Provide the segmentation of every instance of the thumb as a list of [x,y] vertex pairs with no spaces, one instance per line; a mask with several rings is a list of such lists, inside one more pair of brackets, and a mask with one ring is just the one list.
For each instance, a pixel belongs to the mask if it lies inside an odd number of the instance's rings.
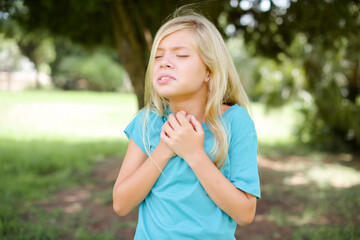
[[200,122],[194,117],[196,116],[191,116],[190,122],[193,126],[196,132],[200,133],[203,132],[203,129]]

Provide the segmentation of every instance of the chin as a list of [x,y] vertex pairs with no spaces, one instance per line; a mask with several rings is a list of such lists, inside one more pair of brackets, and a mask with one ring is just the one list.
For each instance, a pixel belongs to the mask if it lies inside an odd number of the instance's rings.
[[169,94],[163,94],[158,92],[159,96],[160,96],[169,100],[175,97],[173,96],[175,95]]
[[178,95],[175,92],[171,91],[165,91],[164,89],[158,90],[160,89],[156,89],[157,94],[162,97],[167,98],[167,99],[172,98],[176,96]]

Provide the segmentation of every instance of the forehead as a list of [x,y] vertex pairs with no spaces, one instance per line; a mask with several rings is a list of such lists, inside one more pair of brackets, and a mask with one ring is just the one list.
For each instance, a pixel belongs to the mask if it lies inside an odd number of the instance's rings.
[[161,40],[158,46],[157,50],[175,49],[190,49],[195,50],[194,37],[192,33],[188,30],[178,30],[168,35]]

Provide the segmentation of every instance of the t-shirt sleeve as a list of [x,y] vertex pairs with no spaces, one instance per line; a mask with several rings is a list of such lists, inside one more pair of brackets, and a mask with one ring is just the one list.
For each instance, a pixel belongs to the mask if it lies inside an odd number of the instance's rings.
[[229,149],[230,171],[230,176],[229,180],[239,189],[243,191],[251,194],[259,198],[261,197],[260,188],[260,183],[258,171],[257,158],[257,136],[254,124],[248,113],[244,108],[240,108],[240,111],[236,111],[231,120],[231,133]]
[[139,112],[127,126],[124,131],[125,134],[130,141],[130,138],[140,147],[145,154],[146,154],[146,151],[144,146],[143,137],[144,132],[143,131],[143,124],[145,113],[145,111],[144,110],[140,110]]

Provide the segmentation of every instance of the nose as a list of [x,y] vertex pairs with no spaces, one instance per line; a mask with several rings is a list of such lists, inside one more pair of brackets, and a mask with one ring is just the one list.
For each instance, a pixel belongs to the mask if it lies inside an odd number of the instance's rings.
[[171,68],[170,64],[166,63],[162,63],[160,66],[162,68]]
[[163,56],[162,61],[160,63],[160,68],[172,68],[173,66],[173,65],[169,59],[168,58],[168,57]]

